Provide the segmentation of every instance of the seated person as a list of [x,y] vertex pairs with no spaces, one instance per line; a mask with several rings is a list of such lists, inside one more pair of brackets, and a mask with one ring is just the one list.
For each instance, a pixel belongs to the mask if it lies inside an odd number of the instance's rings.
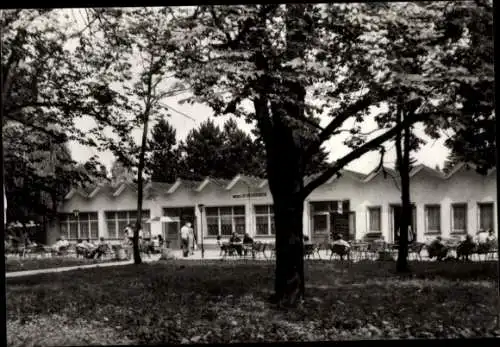
[[159,236],[154,236],[152,239],[152,241],[153,247],[158,248],[160,245],[159,240]]
[[96,248],[96,247],[92,242],[91,244],[90,239],[87,238],[83,243],[82,241],[82,246],[86,248],[86,249],[90,251]]
[[234,232],[231,237],[229,241],[231,244],[232,249],[236,250],[237,254],[240,256],[241,256],[243,252],[242,245],[242,241],[241,239],[236,232]]
[[243,240],[243,243],[246,244],[252,244],[254,241],[249,235],[248,233],[245,233]]
[[428,248],[429,258],[437,257],[437,260],[441,260],[445,258],[446,257],[448,252],[448,248],[446,247],[442,241],[442,237],[438,236],[434,241],[432,241]]
[[469,255],[471,255],[476,245],[475,244],[471,235],[467,235],[464,240],[460,242],[458,246],[456,251],[457,253],[457,258],[459,259],[463,257],[467,260],[468,260]]
[[351,247],[349,243],[343,239],[343,235],[342,234],[338,234],[336,237],[336,240],[331,244],[334,245],[341,245],[346,247],[349,248]]
[[487,230],[482,230],[478,232],[476,237],[478,245],[479,244],[484,244],[488,242],[489,236],[489,229]]
[[84,255],[86,253],[87,249],[85,245],[84,246],[83,241],[82,239],[78,239],[76,245],[76,249],[77,255],[81,254]]
[[95,258],[99,259],[102,255],[106,254],[106,253],[110,248],[109,244],[105,241],[104,237],[100,237],[100,240],[97,246],[98,247],[96,247],[90,251],[89,256],[91,258]]
[[53,250],[57,252],[59,252],[64,244],[64,243],[60,237],[59,236],[56,240],[56,242],[52,247]]
[[497,239],[496,238],[492,229],[488,229],[488,235],[487,242],[493,242]]
[[241,240],[236,232],[234,232],[231,237],[229,241],[231,243],[239,243],[243,240]]
[[245,256],[248,252],[251,251],[252,244],[254,243],[254,240],[250,237],[248,233],[245,233],[244,236],[243,241],[243,245],[246,246],[243,250]]
[[348,242],[343,239],[343,234],[339,234],[335,236],[336,240],[332,243],[330,247],[331,251],[330,259],[332,258],[334,254],[336,254],[340,255],[341,261],[346,254],[349,258],[349,254],[351,246]]

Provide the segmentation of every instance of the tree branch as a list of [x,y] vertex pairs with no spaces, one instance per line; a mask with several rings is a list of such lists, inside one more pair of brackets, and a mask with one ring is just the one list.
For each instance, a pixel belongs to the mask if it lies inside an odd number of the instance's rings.
[[340,127],[348,118],[372,105],[374,103],[381,100],[391,93],[388,91],[383,93],[378,94],[378,96],[371,92],[366,94],[361,99],[344,109],[333,112],[332,116],[334,117],[332,121],[328,124],[318,136],[317,140],[312,142],[310,146],[306,149],[305,154],[305,158],[311,157],[318,151],[324,141],[328,140],[334,133],[336,129]]
[[[228,48],[233,49],[237,49],[240,42],[254,25],[254,21],[252,17],[247,17],[247,18],[242,25],[242,27],[234,39],[232,39],[224,44],[216,45],[217,48],[222,49],[226,49]],[[276,9],[280,4],[271,4],[269,5],[260,5],[262,6],[258,14],[258,17],[262,18],[272,11]],[[228,33],[226,33],[226,37],[228,37]]]
[[[357,134],[355,135],[368,136],[380,130],[379,128],[366,132],[355,133]],[[338,135],[342,133],[347,133],[345,132],[351,133],[352,131],[352,129],[340,129],[338,130],[333,132],[332,135]]]
[[301,194],[304,199],[313,191],[321,185],[328,181],[330,178],[345,166],[354,160],[360,157],[366,153],[373,150],[381,145],[386,141],[394,137],[404,127],[429,118],[431,116],[436,114],[434,113],[423,113],[407,119],[406,119],[398,126],[394,127],[390,130],[352,151],[341,159],[337,160],[333,166],[328,169],[315,179],[308,184],[302,189]]
[[11,116],[8,114],[4,114],[3,116],[13,121],[17,121],[25,126],[30,127],[36,130],[44,133],[50,136],[55,139],[59,142],[64,142],[67,140],[67,136],[63,133],[57,133],[48,129],[47,128],[36,125],[32,122],[28,122],[24,120],[21,120]]
[[221,22],[220,17],[217,17],[214,6],[210,6],[210,8],[209,10],[212,17],[216,26],[225,34],[227,41],[227,42],[231,42],[233,40],[230,35],[225,29]]

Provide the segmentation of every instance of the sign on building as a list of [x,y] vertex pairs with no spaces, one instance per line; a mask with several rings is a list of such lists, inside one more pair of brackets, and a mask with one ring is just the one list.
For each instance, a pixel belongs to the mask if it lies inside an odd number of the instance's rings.
[[236,199],[241,198],[258,197],[264,197],[268,194],[265,192],[261,192],[263,193],[254,193],[240,194],[232,195],[232,197]]

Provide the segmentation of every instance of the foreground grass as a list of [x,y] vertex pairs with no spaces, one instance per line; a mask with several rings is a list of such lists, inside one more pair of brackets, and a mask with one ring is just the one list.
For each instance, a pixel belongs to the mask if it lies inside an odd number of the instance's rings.
[[9,345],[61,345],[186,342],[210,343],[276,341],[310,341],[344,339],[369,339],[500,336],[500,332],[493,329],[496,299],[495,279],[496,268],[494,263],[429,263],[413,264],[414,275],[402,277],[393,273],[394,263],[356,263],[347,268],[344,264],[317,261],[306,263],[307,299],[301,308],[289,311],[279,311],[266,302],[273,285],[273,264],[260,262],[189,262],[178,260],[174,262],[71,271],[67,273],[46,274],[21,278],[7,279],[7,328]]
[[99,260],[70,257],[61,257],[39,258],[15,258],[7,258],[6,263],[6,272],[10,272],[23,271],[45,269],[76,266],[102,263],[109,262],[117,262],[113,259],[103,259]]

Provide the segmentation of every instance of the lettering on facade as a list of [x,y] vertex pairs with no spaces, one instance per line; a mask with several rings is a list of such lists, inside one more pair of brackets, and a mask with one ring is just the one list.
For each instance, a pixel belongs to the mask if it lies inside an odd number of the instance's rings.
[[268,194],[266,192],[262,192],[262,193],[239,194],[233,195],[231,196],[236,199],[241,198],[258,197],[264,197]]

